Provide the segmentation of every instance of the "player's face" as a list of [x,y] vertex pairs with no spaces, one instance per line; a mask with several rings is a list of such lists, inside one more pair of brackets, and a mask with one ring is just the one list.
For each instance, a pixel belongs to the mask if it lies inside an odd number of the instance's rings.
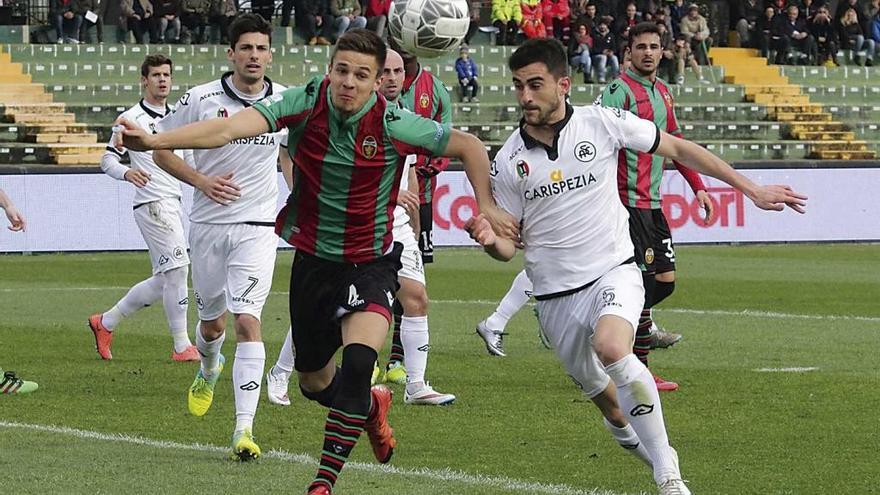
[[374,55],[345,50],[337,52],[333,58],[329,76],[331,100],[336,110],[345,115],[351,115],[360,110],[370,97],[373,92],[379,90],[380,80],[378,70],[378,63]]
[[635,38],[630,46],[631,58],[634,67],[644,78],[653,75],[656,71],[662,54],[662,50],[660,42],[660,37],[654,33],[645,33]]
[[227,52],[228,59],[233,65],[233,69],[237,77],[246,83],[252,84],[262,80],[265,75],[267,65],[272,61],[269,36],[262,33],[252,32],[242,34],[236,43],[234,49],[230,48]]
[[381,82],[380,91],[387,100],[393,100],[397,98],[401,91],[405,73],[402,59],[398,53],[390,49],[387,55],[382,77]]
[[166,99],[170,93],[172,77],[172,69],[170,65],[167,64],[148,68],[148,76],[140,78],[146,94],[153,99]]
[[571,83],[570,78],[566,76],[558,79],[551,74],[544,63],[535,62],[513,72],[513,80],[517,97],[523,113],[523,117],[526,123],[533,126],[542,126],[552,124],[564,117],[564,98],[570,88]]

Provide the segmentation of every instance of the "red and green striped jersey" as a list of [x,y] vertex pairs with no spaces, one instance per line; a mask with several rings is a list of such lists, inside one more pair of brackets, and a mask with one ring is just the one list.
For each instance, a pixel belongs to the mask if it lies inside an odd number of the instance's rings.
[[[444,84],[430,72],[420,68],[414,77],[405,79],[399,99],[402,103],[403,107],[423,117],[452,126],[452,108],[450,96]],[[418,157],[415,167],[419,172],[419,194],[421,204],[431,203],[436,185],[435,175],[446,168],[449,162],[448,158],[439,158],[432,160],[430,156],[423,155]]]
[[388,103],[374,92],[361,110],[347,118],[339,114],[330,101],[329,79],[315,77],[304,86],[292,88],[262,100],[254,106],[265,118],[273,132],[286,126],[289,130],[288,149],[294,164],[294,188],[276,220],[276,233],[297,249],[330,261],[360,263],[375,259],[388,251],[392,241],[393,210],[396,204],[404,158],[408,154],[442,155],[448,143],[451,132],[450,127],[421,117]]
[[[674,112],[674,101],[666,83],[657,77],[653,82],[638,75],[630,68],[606,87],[600,98],[600,103],[605,106],[624,109],[644,119],[653,121],[659,129],[677,137],[683,137]],[[646,209],[660,209],[662,196],[660,190],[665,160],[662,156],[625,149],[619,152],[618,165],[618,187],[621,200],[627,206]],[[706,189],[698,173],[677,162],[673,163],[695,192]]]

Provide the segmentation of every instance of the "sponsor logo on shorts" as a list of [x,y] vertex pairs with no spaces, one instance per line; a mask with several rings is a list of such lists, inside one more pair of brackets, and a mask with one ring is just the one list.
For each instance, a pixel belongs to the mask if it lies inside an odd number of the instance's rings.
[[188,297],[186,297],[178,301],[178,305],[183,306],[187,306],[189,301]]
[[172,254],[174,258],[178,260],[183,259],[184,255],[185,255],[185,251],[182,247],[178,246],[179,247],[175,247]]
[[596,155],[596,147],[591,142],[587,141],[582,141],[577,144],[574,149],[574,155],[577,160],[584,163],[588,163],[595,159]]
[[654,263],[655,257],[654,252],[652,248],[647,248],[645,252],[645,263],[649,265]]
[[630,410],[630,415],[634,417],[638,416],[647,415],[652,413],[654,409],[654,404],[638,404]]
[[356,307],[364,304],[364,300],[360,296],[354,284],[349,286],[349,292],[347,305],[350,307]]
[[194,293],[195,297],[197,306],[200,310],[204,309],[204,303],[198,292],[197,291]]
[[616,295],[613,289],[609,288],[602,291],[601,295],[603,302],[603,307],[607,307],[611,306],[622,307],[620,303],[616,302]]
[[395,298],[394,297],[390,291],[386,290],[384,291],[388,301],[389,305],[389,306],[393,306]]
[[161,266],[163,266],[169,262],[170,260],[167,256],[163,255],[159,257],[158,264]]
[[245,384],[240,386],[239,389],[245,391],[252,391],[256,390],[260,388],[260,384],[252,380]]

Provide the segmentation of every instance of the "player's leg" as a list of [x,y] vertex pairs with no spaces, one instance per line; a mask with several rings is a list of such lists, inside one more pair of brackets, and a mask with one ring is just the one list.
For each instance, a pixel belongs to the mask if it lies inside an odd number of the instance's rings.
[[290,398],[288,392],[290,375],[292,374],[295,364],[295,353],[293,348],[292,335],[292,327],[289,328],[275,364],[266,374],[267,390],[267,395],[270,403],[285,406],[290,405]]
[[636,265],[625,265],[613,269],[589,289],[597,308],[589,315],[591,327],[595,329],[592,339],[593,347],[606,372],[617,388],[620,407],[653,461],[654,477],[660,487],[670,482],[682,483],[675,454],[668,441],[658,390],[651,373],[632,352],[633,339],[639,311],[644,304],[644,291],[640,281],[640,273]]
[[163,279],[162,301],[174,347],[171,358],[175,361],[199,361],[198,352],[189,339],[187,322],[188,298],[188,288],[187,284],[189,260],[186,248],[186,243],[183,225],[183,215],[180,200],[174,198],[161,200],[150,204],[156,207],[147,212],[157,220],[157,224],[161,227],[159,231],[145,236],[151,239],[148,243],[153,251],[159,252],[167,262],[158,268]]
[[635,431],[624,415],[620,408],[614,383],[609,381],[605,390],[590,398],[599,409],[603,416],[603,423],[605,427],[620,446],[650,467],[652,467],[652,461],[649,454],[640,441]]
[[[664,214],[661,209],[653,210],[654,221],[655,259],[655,285],[651,297],[651,305],[652,309],[672,294],[674,290],[675,274],[675,252],[670,230]],[[675,344],[682,339],[682,334],[670,332],[660,328],[652,321],[651,332],[651,348],[665,348]]]
[[528,302],[532,295],[533,287],[525,271],[521,270],[514,279],[510,288],[502,299],[494,312],[486,319],[479,323],[476,328],[477,334],[484,340],[487,350],[491,355],[500,356],[506,356],[503,347],[503,336],[509,320]]
[[419,221],[420,231],[418,237],[418,245],[422,255],[423,264],[433,263],[434,250],[433,241],[433,205],[431,201],[420,205],[419,216]]
[[404,367],[405,352],[401,336],[401,328],[404,309],[399,300],[397,298],[392,306],[393,329],[390,352],[387,365],[386,365],[382,379],[383,382],[389,382],[401,384],[405,384],[406,380],[406,371]]

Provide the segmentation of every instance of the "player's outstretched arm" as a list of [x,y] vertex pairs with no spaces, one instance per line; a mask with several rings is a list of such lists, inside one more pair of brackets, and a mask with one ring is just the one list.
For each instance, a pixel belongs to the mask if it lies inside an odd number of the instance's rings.
[[6,216],[10,224],[7,228],[12,231],[22,231],[26,230],[26,221],[24,217],[17,209],[12,201],[1,188],[0,190],[0,209],[4,210]]
[[735,170],[728,164],[718,157],[696,144],[687,140],[674,137],[667,133],[661,131],[660,141],[656,153],[668,158],[682,162],[693,169],[721,180],[741,191],[754,202],[757,207],[766,210],[782,211],[787,206],[800,213],[804,213],[807,197],[794,191],[786,185],[759,186]]
[[492,257],[501,261],[509,261],[515,256],[516,250],[516,246],[512,240],[498,236],[494,231],[483,213],[470,219],[465,223],[464,227],[472,239],[482,246],[487,253]]
[[130,150],[143,151],[162,149],[203,149],[216,148],[224,145],[235,139],[258,136],[269,131],[269,125],[264,117],[256,109],[249,108],[239,112],[228,118],[218,118],[197,122],[169,131],[156,134],[150,134],[125,119],[118,119],[114,124],[125,126],[121,133],[122,145]]

